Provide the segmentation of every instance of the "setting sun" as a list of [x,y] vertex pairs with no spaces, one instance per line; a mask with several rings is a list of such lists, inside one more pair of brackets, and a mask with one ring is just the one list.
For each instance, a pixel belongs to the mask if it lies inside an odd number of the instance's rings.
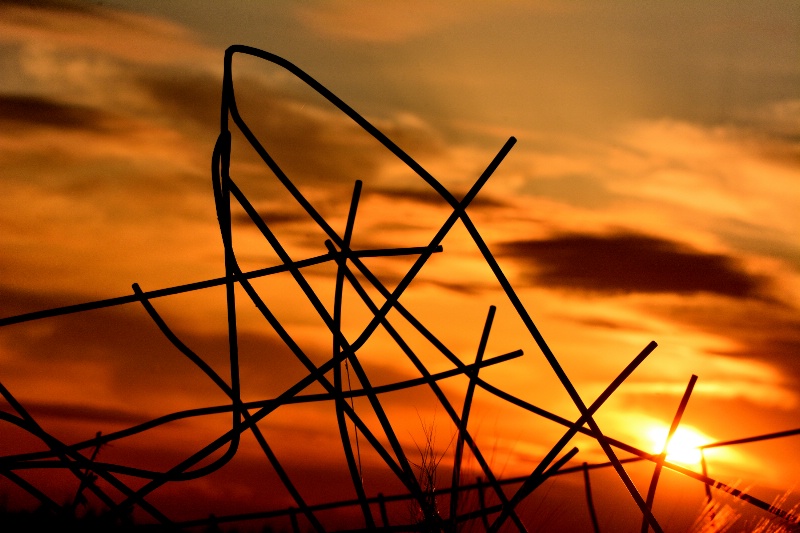
[[[671,438],[667,448],[667,461],[678,463],[689,466],[698,465],[701,460],[701,455],[700,446],[712,442],[712,439],[700,432],[690,427],[679,427]],[[668,434],[668,428],[665,426],[654,426],[647,431],[647,437],[652,443],[652,448],[655,453],[661,453]]]

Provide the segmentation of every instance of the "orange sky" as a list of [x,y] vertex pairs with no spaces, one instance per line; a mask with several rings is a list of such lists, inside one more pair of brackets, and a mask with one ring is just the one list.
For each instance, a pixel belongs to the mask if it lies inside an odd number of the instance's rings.
[[[209,169],[219,123],[224,48],[245,43],[282,56],[312,75],[384,132],[459,198],[468,190],[510,135],[519,140],[467,211],[583,400],[590,404],[651,339],[660,345],[594,417],[606,434],[657,453],[648,435],[653,426],[668,426],[692,373],[700,376],[682,423],[712,442],[800,427],[797,374],[800,345],[800,214],[800,11],[793,2],[725,2],[632,8],[626,2],[468,2],[385,2],[235,3],[225,10],[212,3],[119,1],[102,3],[0,2],[0,169],[0,317],[132,293],[132,282],[151,290],[225,275]],[[226,403],[226,397],[161,336],[142,306],[126,306],[0,328],[0,380],[47,429],[70,443],[181,409]],[[339,111],[274,64],[239,56],[233,66],[237,104],[259,140],[336,231],[343,232],[355,179],[364,183],[353,235],[353,249],[427,245],[452,210],[433,190]],[[486,357],[523,349],[525,356],[481,371],[487,381],[557,415],[576,420],[579,413],[525,329],[462,225],[458,223],[400,300],[464,362],[473,362],[489,305],[498,306]],[[315,502],[331,498],[310,480],[322,474],[337,491],[348,483],[333,409],[292,406],[265,419],[264,430]],[[526,475],[565,430],[479,392],[470,424],[499,474]],[[325,235],[302,213],[233,127],[231,174],[295,260],[325,253]],[[276,396],[306,373],[241,293],[239,315],[244,400]],[[710,474],[767,498],[792,488],[799,469],[794,438],[709,452]],[[225,377],[228,351],[223,288],[153,301],[173,330]],[[180,518],[264,508],[252,465],[264,463],[251,439],[221,479],[165,489],[159,498],[213,502]],[[331,357],[331,335],[287,274],[254,282],[269,306],[318,365]],[[168,429],[103,454],[168,467],[226,430],[229,419]],[[386,395],[386,408],[409,451],[425,437],[420,423],[434,424],[443,449],[456,431],[428,390]],[[419,377],[385,333],[378,333],[358,353],[375,385]],[[233,210],[234,248],[243,270],[280,264],[278,258],[241,209]],[[353,291],[345,291],[344,336],[355,338],[372,316]],[[309,269],[305,276],[331,311],[336,268],[330,264]],[[391,289],[412,264],[408,258],[364,260]],[[394,317],[432,372],[453,367]],[[377,456],[366,455],[365,487],[393,492]],[[598,445],[581,436],[574,464],[606,461]],[[462,403],[467,380],[459,377],[441,385],[455,406]],[[567,500],[582,479],[564,476],[552,493]],[[0,438],[4,454],[20,449],[20,435]],[[646,489],[650,471],[638,466],[634,479]],[[608,493],[621,490],[621,482],[607,478]],[[685,484],[702,502],[702,485]]]

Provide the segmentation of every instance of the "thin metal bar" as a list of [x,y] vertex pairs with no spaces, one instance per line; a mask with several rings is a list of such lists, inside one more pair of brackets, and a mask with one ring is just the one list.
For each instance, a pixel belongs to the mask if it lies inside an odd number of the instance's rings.
[[[705,458],[705,452],[703,448],[699,448],[701,459],[701,469],[703,476],[708,476],[706,459]],[[713,498],[710,485],[706,484],[705,483],[704,488],[707,502],[711,502]]]
[[587,501],[587,505],[591,520],[594,533],[600,533],[599,525],[593,501],[589,471],[589,470],[585,461],[582,466],[585,491]]
[[[469,374],[470,378],[464,401],[459,425],[457,429],[458,434],[454,458],[454,462],[451,481],[450,516],[452,520],[457,514],[458,502],[458,487],[460,479],[463,451],[468,422],[476,384],[477,372]],[[488,341],[489,335],[496,311],[496,306],[490,306],[480,340],[475,360],[476,365],[482,361]]]
[[535,489],[541,483],[539,479],[544,473],[548,466],[575,435],[582,429],[584,424],[603,404],[613,393],[653,351],[657,346],[655,342],[651,341],[623,370],[604,390],[575,423],[569,424],[569,429],[550,450],[535,468],[526,481],[512,497],[509,506],[509,510],[504,510],[493,525],[493,532],[500,528],[508,513]]
[[386,502],[383,493],[378,493],[377,499],[379,506],[382,523],[384,528],[389,527],[390,525],[386,506]]
[[[138,302],[139,298],[135,295],[125,295],[42,310],[6,317],[0,319],[0,327],[48,318],[95,310]],[[226,285],[229,281],[229,276],[225,276],[171,287],[143,292],[144,297],[148,299],[154,299]],[[279,265],[246,272],[236,278],[254,279],[280,273],[288,272],[290,268],[306,268],[318,265],[335,259],[329,254],[323,254],[294,262],[292,265]],[[433,248],[425,247],[413,247],[382,249],[373,249],[352,251],[353,257],[387,257],[411,255],[420,255],[424,253],[440,253],[444,250],[441,245]]]
[[698,447],[700,450],[729,446],[749,443],[767,440],[777,439],[800,434],[800,428],[796,429],[772,433],[749,437],[706,444]]
[[[698,378],[696,375],[692,375],[684,393],[670,427],[661,453],[657,457],[654,470],[649,487],[647,495],[646,503],[648,510],[652,510],[657,486],[662,468],[668,452],[668,447],[680,423],[680,421],[686,408],[695,384]],[[647,533],[649,526],[647,519],[642,521],[641,533]]]

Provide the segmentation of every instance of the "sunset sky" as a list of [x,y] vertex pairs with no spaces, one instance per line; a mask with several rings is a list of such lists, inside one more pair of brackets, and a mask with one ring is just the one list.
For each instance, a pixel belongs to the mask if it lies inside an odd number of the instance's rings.
[[[495,2],[352,1],[252,2],[117,0],[91,2],[0,0],[0,317],[129,294],[134,282],[146,291],[223,276],[225,268],[211,182],[211,157],[219,128],[224,52],[232,44],[246,44],[283,57],[307,72],[382,131],[460,199],[511,135],[518,141],[467,211],[584,402],[589,405],[650,340],[659,346],[594,417],[605,434],[655,453],[662,450],[649,436],[669,425],[692,373],[700,376],[681,425],[707,443],[800,428],[800,4],[791,1],[655,3],[503,0]],[[0,380],[47,430],[70,443],[178,410],[226,403],[226,396],[165,339],[139,304],[0,327]],[[240,112],[275,160],[338,233],[343,234],[355,180],[364,182],[353,234],[353,250],[427,245],[453,210],[435,191],[342,113],[282,68],[257,59],[235,56],[232,73]],[[400,300],[465,363],[473,363],[490,304],[498,307],[485,355],[489,358],[522,348],[525,356],[481,371],[484,380],[571,421],[579,413],[521,322],[462,224],[457,224]],[[332,405],[291,406],[266,418],[261,429],[313,503],[352,497]],[[480,392],[469,425],[497,472],[505,477],[528,474],[565,430]],[[232,175],[294,260],[325,254],[325,234],[303,213],[233,125]],[[291,505],[258,489],[275,480],[251,438],[231,465],[214,479],[168,488],[153,501],[188,501],[173,513],[181,519]],[[794,488],[800,470],[799,437],[709,451],[709,474],[767,499]],[[242,292],[238,293],[243,399],[273,398],[306,374]],[[151,302],[172,329],[225,378],[228,357],[225,290],[219,287]],[[105,459],[168,468],[227,430],[228,416],[197,424],[189,423],[104,449]],[[287,273],[254,281],[255,287],[318,366],[331,357],[332,336]],[[451,462],[453,427],[429,390],[387,394],[384,404],[408,450],[424,440],[424,425],[434,425],[439,448]],[[374,385],[416,378],[419,374],[380,330],[358,353]],[[232,212],[234,250],[244,271],[280,264],[278,257],[240,208]],[[352,341],[372,317],[353,290],[345,290],[343,333]],[[400,281],[415,257],[364,259],[390,289]],[[304,273],[330,311],[333,307],[335,265],[329,262]],[[399,316],[390,314],[432,372],[449,370],[452,364],[414,336]],[[365,456],[365,487],[375,493],[387,475],[375,454]],[[574,465],[607,460],[597,444],[581,436]],[[3,430],[0,443],[2,455],[27,449],[22,434]],[[460,410],[467,378],[441,382],[448,397]],[[562,478],[550,497],[568,497],[583,480]],[[14,505],[33,504],[4,479],[0,487]],[[636,508],[627,500],[601,518],[611,522]],[[652,465],[631,469],[645,493]],[[688,481],[681,489],[701,503],[703,485]],[[30,477],[58,494],[59,484],[38,471]],[[610,473],[601,480],[614,495],[623,485]]]

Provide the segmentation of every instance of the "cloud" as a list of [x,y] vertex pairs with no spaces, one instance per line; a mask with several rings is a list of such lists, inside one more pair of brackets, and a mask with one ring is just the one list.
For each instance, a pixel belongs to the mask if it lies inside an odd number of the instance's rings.
[[[298,213],[275,211],[268,212],[259,212],[259,216],[270,226],[274,225],[298,223],[307,222],[308,217]],[[254,223],[248,214],[244,213],[236,213],[232,218],[231,223],[238,225],[250,226]]]
[[[122,413],[140,412],[149,415],[201,405],[224,404],[228,399],[217,387],[161,334],[140,305],[130,304],[19,324],[0,329],[0,378],[24,405],[30,402],[43,408],[43,414],[61,418],[80,418],[81,409],[86,409],[86,417],[91,420],[126,421]],[[308,371],[263,319],[257,321],[258,330],[245,313],[241,313],[238,340],[242,393],[246,400],[264,399],[278,395],[307,375]],[[225,293],[211,291],[217,296],[216,313],[208,313],[203,322],[197,322],[191,307],[203,298],[202,294],[154,300],[153,304],[178,337],[210,365],[226,382],[230,376],[229,352],[224,309]],[[7,317],[30,311],[47,309],[64,304],[64,299],[38,295],[0,286],[0,316]],[[311,360],[319,365],[331,355],[319,350],[317,336],[311,337],[293,322],[287,321],[283,301],[278,305],[274,294],[262,294]],[[56,398],[67,406],[60,412],[51,407]],[[69,303],[91,301],[90,297],[83,295]]]
[[458,10],[449,5],[415,0],[411,2],[396,2],[366,3],[349,1],[337,2],[319,2],[312,6],[306,5],[296,9],[295,13],[298,20],[310,30],[332,39],[360,42],[383,43],[399,42],[423,35],[440,28],[451,24],[463,17],[463,13],[470,10]]
[[[708,351],[710,356],[731,361],[759,361],[774,368],[774,377],[787,382],[796,383],[800,370],[800,360],[796,357],[800,350],[800,320],[795,306],[767,301],[751,300],[737,302],[736,307],[721,299],[707,299],[691,305],[677,303],[652,310],[675,324],[678,331],[689,328],[729,339],[728,344]],[[732,362],[727,366],[736,369],[741,367]],[[748,376],[754,377],[753,371],[747,371]]]
[[[160,286],[201,278],[204,274],[191,274],[199,264],[211,267],[208,250],[218,246],[218,237],[206,238],[213,225],[213,203],[208,185],[208,160],[219,126],[221,77],[196,66],[177,70],[170,65],[152,65],[131,57],[124,65],[114,59],[115,51],[67,46],[41,50],[28,57],[38,47],[18,28],[20,62],[27,66],[27,78],[53,88],[44,94],[24,95],[12,94],[0,97],[1,120],[20,125],[21,135],[0,135],[8,175],[23,177],[5,198],[7,230],[3,242],[27,242],[34,233],[41,246],[17,248],[0,266],[12,279],[36,266],[48,272],[23,284],[26,288],[58,294],[73,290],[90,276],[99,295],[115,294],[128,289],[128,279]],[[395,224],[410,220],[404,212],[417,210],[415,223],[423,222],[417,211],[422,206],[448,208],[434,192],[400,189],[396,181],[409,178],[419,185],[419,178],[352,121],[317,95],[300,92],[283,78],[269,77],[275,67],[265,63],[235,71],[236,100],[246,121],[293,181],[335,227],[346,213],[354,179],[365,180],[365,198],[380,198],[385,205],[402,197],[408,209],[401,213],[385,210]],[[234,151],[234,177],[256,207],[267,216],[286,246],[297,245],[322,252],[323,237],[291,198],[240,135]],[[374,121],[387,135],[412,153],[425,155],[434,165],[453,160],[474,162],[464,154],[444,144],[441,134],[411,114],[403,113]],[[105,250],[94,258],[90,271],[76,278],[52,258],[68,263],[90,248]],[[261,257],[265,243],[250,236],[236,241],[241,257]],[[50,11],[45,11],[42,27],[37,30],[27,14],[19,15],[32,34],[41,31],[47,44],[59,33],[48,27]],[[23,198],[36,198],[36,207],[48,216],[25,218]],[[472,203],[476,207],[501,207],[501,202],[481,195]],[[377,219],[360,213],[360,233]],[[250,226],[242,212],[234,213],[234,223],[241,228]],[[143,271],[143,262],[147,271],[175,274],[164,281]],[[409,245],[410,239],[405,232],[398,243],[386,241],[385,246]],[[126,235],[124,252],[115,245],[120,234]],[[171,257],[182,265],[164,267],[164,257]],[[80,90],[85,84],[95,87],[90,95]],[[91,11],[80,16],[101,16]]]
[[[350,189],[357,178],[368,184],[372,180],[386,181],[394,177],[395,156],[339,110],[296,80],[278,86],[268,80],[279,69],[272,64],[247,58],[238,58],[234,63],[234,84],[236,107],[247,126],[279,166],[300,189],[312,196],[316,191],[303,188],[323,186],[338,193],[344,188]],[[221,101],[221,76],[199,70],[176,72],[170,69],[149,70],[137,69],[134,84],[139,94],[138,99],[146,103],[149,115],[160,124],[168,123],[187,138],[197,137],[197,132],[213,141],[220,127],[219,112]],[[434,159],[446,155],[440,134],[407,114],[373,121],[391,139],[416,156],[423,155]],[[271,173],[231,120],[229,126],[233,135],[232,161],[236,181],[254,178],[261,188],[266,182],[275,186],[249,191],[252,200],[273,197],[274,190],[281,187],[275,179],[265,180]],[[412,173],[400,163],[408,174]]]
[[463,25],[476,21],[484,21],[498,11],[499,4],[522,13],[532,13],[573,11],[577,5],[572,2],[542,0],[521,2],[517,0],[489,3],[477,1],[463,2],[427,2],[423,0],[393,0],[367,3],[350,0],[323,0],[306,4],[295,10],[295,16],[306,28],[330,39],[353,42],[386,43],[404,42],[438,32],[456,25]]
[[674,241],[638,234],[621,233],[603,236],[584,234],[567,234],[544,240],[523,240],[507,242],[500,245],[500,255],[512,258],[524,264],[529,273],[529,280],[551,287],[573,290],[604,293],[666,293],[689,294],[704,292],[737,298],[755,298],[761,296],[765,281],[744,271],[735,259],[723,255],[704,253]]
[[[749,377],[743,373],[739,375],[733,373],[714,379],[701,379],[694,389],[694,395],[704,395],[715,401],[743,400],[764,408],[790,411],[797,407],[797,393],[789,386],[780,384],[774,375],[765,380]],[[686,383],[653,381],[641,381],[626,385],[625,394],[635,398],[636,402],[647,402],[646,396],[661,396],[661,402],[665,397],[680,398],[686,387]]]
[[0,5],[24,7],[30,9],[44,9],[56,11],[75,12],[90,12],[93,7],[61,0],[1,0]]
[[87,129],[97,131],[102,131],[103,115],[95,110],[79,106],[62,104],[35,96],[17,95],[0,95],[0,121],[17,125],[19,127],[52,127],[62,129]]
[[27,402],[23,407],[35,418],[45,417],[96,423],[133,425],[143,423],[151,419],[143,414],[128,410],[101,407],[90,405],[80,405],[65,403]]
[[[176,126],[197,125],[206,130],[218,133],[220,126],[220,117],[219,113],[222,100],[222,74],[213,74],[199,70],[185,70],[177,71],[167,68],[160,69],[136,69],[133,84],[145,95],[148,102],[163,118],[167,118]],[[269,97],[264,98],[265,102],[271,101],[273,89],[255,86],[251,83],[243,82],[248,93],[260,91],[269,93]]]
[[574,174],[548,179],[542,179],[528,180],[520,189],[520,193],[547,197],[573,206],[599,210],[604,208],[608,208],[613,204],[614,196],[598,179],[586,174]]
[[213,58],[219,60],[218,54],[208,47],[201,44],[189,30],[182,26],[163,19],[120,10],[112,10],[94,6],[79,6],[71,3],[43,2],[33,5],[27,2],[0,3],[0,42],[22,43],[31,50],[58,50],[63,52],[100,53],[120,60],[148,64],[171,64],[189,61],[201,62],[205,64]]

